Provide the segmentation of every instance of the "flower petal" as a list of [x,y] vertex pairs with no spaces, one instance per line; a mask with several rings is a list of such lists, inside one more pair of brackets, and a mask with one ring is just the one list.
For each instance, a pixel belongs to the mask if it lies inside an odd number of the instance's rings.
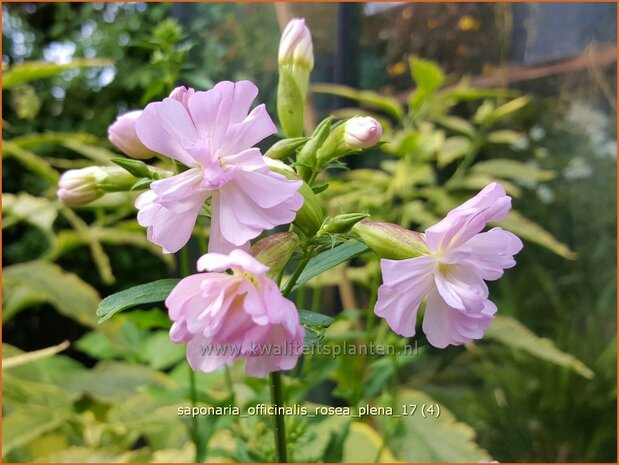
[[465,264],[474,270],[482,278],[486,280],[495,280],[500,278],[503,274],[503,270],[513,267],[516,263],[513,257],[523,248],[522,241],[515,235],[498,227],[496,227],[487,232],[476,235],[461,246],[449,252],[449,254],[456,251],[460,251],[467,254],[461,258],[460,263]]
[[374,310],[377,315],[385,319],[393,331],[405,337],[412,337],[415,333],[416,318],[419,305],[432,286],[432,274],[435,262],[433,258],[425,256],[404,260],[381,260],[381,267],[384,284],[378,289],[378,298]]
[[195,125],[183,104],[174,99],[166,98],[161,102],[157,102],[147,105],[142,114],[136,121],[136,133],[141,142],[148,148],[178,161],[188,166],[195,166],[196,162],[184,147],[194,144],[199,138]]
[[502,186],[497,183],[492,183],[487,186],[474,197],[448,213],[446,217],[438,223],[426,229],[426,238],[430,249],[434,252],[448,250],[464,243],[483,230],[488,222],[504,219],[511,208],[511,197],[507,196]]

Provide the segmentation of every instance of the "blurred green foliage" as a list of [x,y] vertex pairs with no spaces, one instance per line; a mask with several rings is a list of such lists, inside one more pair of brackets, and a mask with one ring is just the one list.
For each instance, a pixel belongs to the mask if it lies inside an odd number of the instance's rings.
[[[376,92],[324,85],[313,89],[358,100],[363,108],[337,110],[336,116],[370,113],[384,122],[387,144],[361,161],[366,167],[328,178],[329,214],[358,210],[414,228],[424,227],[492,180],[501,179],[521,213],[504,224],[531,242],[518,257],[519,265],[492,289],[501,315],[482,343],[435,352],[421,340],[414,357],[305,356],[286,382],[288,404],[357,406],[368,404],[398,408],[404,404],[441,404],[440,419],[409,418],[287,417],[290,459],[298,461],[483,461],[614,461],[616,449],[615,216],[616,154],[608,149],[616,136],[612,119],[585,103],[533,99],[506,89],[479,90],[450,80],[434,62],[414,58],[408,65],[417,86],[405,103]],[[3,459],[9,461],[192,461],[196,455],[190,438],[197,427],[203,457],[213,461],[274,461],[270,417],[199,416],[197,426],[177,410],[190,405],[189,375],[183,347],[172,344],[167,335],[170,323],[160,306],[148,301],[99,325],[96,312],[101,296],[168,276],[175,264],[148,241],[134,219],[133,194],[114,194],[74,213],[55,200],[55,186],[61,170],[109,162],[116,154],[105,139],[105,130],[117,114],[166,95],[178,80],[203,89],[220,80],[250,78],[260,86],[261,98],[275,115],[277,23],[270,4],[191,4],[170,21],[171,4],[115,3],[3,4],[3,329]],[[335,313],[338,295],[343,302],[333,324],[304,320],[315,341],[332,347],[374,341],[403,349],[408,342],[390,333],[385,324],[370,320],[379,277],[377,262],[366,253],[350,267],[340,265],[310,280],[296,294],[298,307]],[[196,374],[199,406],[248,406],[270,402],[266,380],[246,378],[238,365],[226,372]],[[64,338],[73,342],[67,353],[57,353]],[[23,353],[50,347],[48,352]]]

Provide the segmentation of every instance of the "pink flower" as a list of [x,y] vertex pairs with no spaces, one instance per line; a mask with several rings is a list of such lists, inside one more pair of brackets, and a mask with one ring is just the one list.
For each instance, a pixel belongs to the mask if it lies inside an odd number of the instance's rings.
[[383,284],[379,289],[375,312],[379,316],[385,318],[389,325],[396,333],[408,337],[414,336],[417,313],[421,301],[427,296],[426,308],[422,327],[431,345],[442,348],[450,344],[457,345],[481,338],[493,319],[498,308],[488,299],[488,288],[483,280],[495,280],[501,277],[504,269],[515,266],[514,256],[524,247],[517,236],[498,227],[482,233],[487,223],[504,219],[511,208],[511,199],[499,184],[493,182],[471,199],[448,213],[445,219],[425,230],[425,237],[430,254],[403,260],[381,260]]
[[[271,372],[293,368],[303,349],[304,330],[300,323],[298,313],[294,304],[282,296],[275,282],[264,274],[270,269],[244,251],[236,249],[228,255],[209,253],[198,259],[198,270],[210,272],[192,275],[183,279],[173,290],[165,302],[171,318],[174,322],[170,332],[171,340],[176,343],[187,342],[187,358],[192,369],[208,372],[214,371],[224,365],[229,365],[237,358],[246,360],[246,372],[253,376],[262,377]],[[233,274],[223,273],[230,268]]]
[[130,157],[137,159],[149,159],[156,155],[156,153],[148,149],[139,139],[136,134],[135,127],[136,121],[141,115],[143,111],[135,110],[124,114],[118,117],[114,123],[108,127],[108,140],[124,153]]
[[292,222],[304,199],[297,191],[302,181],[293,181],[269,170],[259,150],[251,146],[277,131],[264,106],[260,105],[249,112],[250,107],[258,92],[256,86],[247,80],[235,83],[223,81],[207,92],[196,92],[191,89],[179,88],[163,101],[149,104],[136,124],[136,133],[146,147],[177,160],[189,169],[175,176],[153,182],[150,190],[140,195],[136,201],[139,223],[148,228],[147,236],[150,241],[162,246],[164,252],[176,252],[189,240],[198,215],[207,198],[211,200],[211,226],[209,252],[226,252],[239,247],[246,248],[249,241],[267,229]]

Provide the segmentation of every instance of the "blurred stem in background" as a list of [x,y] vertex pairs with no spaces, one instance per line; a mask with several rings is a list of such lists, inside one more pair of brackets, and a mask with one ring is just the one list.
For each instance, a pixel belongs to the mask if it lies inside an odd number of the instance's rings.
[[[199,425],[199,418],[192,414],[192,431],[191,433],[192,439],[195,445],[195,459],[196,463],[200,463],[204,461],[206,450],[206,445],[200,436]],[[183,247],[178,253],[181,278],[187,277],[190,273],[189,256],[188,247]],[[192,367],[189,365],[189,380],[190,398],[192,409],[197,406],[197,394],[195,373]]]

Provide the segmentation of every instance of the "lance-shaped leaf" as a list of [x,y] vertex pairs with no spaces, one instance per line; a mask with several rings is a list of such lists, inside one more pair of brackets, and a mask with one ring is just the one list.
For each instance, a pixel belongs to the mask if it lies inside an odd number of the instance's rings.
[[570,369],[588,379],[592,379],[594,375],[593,371],[582,362],[572,355],[564,352],[557,348],[550,339],[539,337],[515,319],[505,316],[498,316],[487,331],[484,337],[495,340],[509,347],[526,352],[536,357]]
[[164,301],[181,279],[163,279],[137,286],[111,295],[102,300],[97,310],[96,314],[100,317],[99,323],[104,322],[116,313],[129,308],[140,305],[160,302]]

